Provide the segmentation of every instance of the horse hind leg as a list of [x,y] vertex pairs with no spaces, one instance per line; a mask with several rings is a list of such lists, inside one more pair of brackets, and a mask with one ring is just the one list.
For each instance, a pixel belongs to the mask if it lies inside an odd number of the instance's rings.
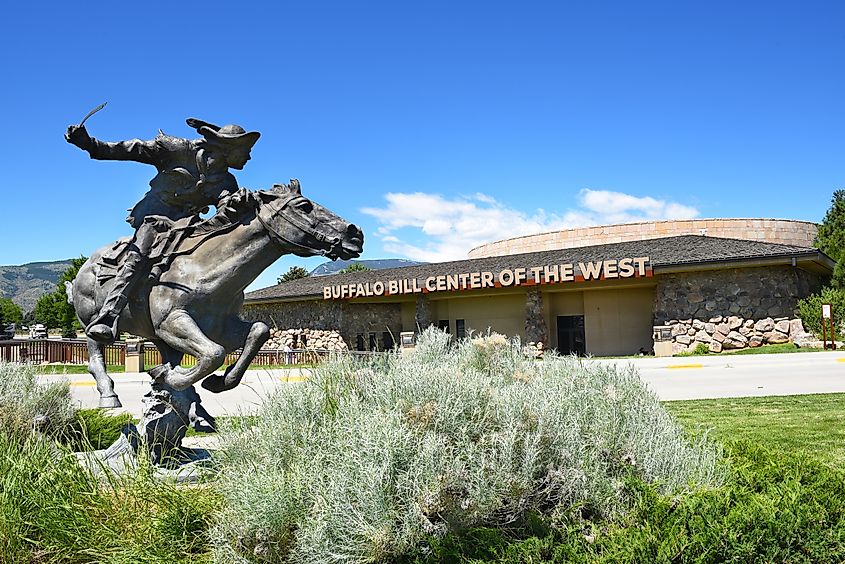
[[178,391],[186,389],[210,374],[225,362],[226,351],[224,347],[208,338],[198,326],[192,317],[186,311],[173,311],[160,325],[157,332],[160,339],[175,349],[183,351],[196,357],[197,363],[193,368],[184,368],[180,366],[167,367],[169,366],[157,367],[150,371],[150,375],[156,380],[164,383]]
[[203,380],[201,384],[203,388],[215,393],[231,390],[238,385],[250,364],[265,342],[269,339],[270,333],[269,327],[264,322],[249,322],[236,318],[231,318],[227,324],[226,334],[231,336],[231,348],[242,348],[242,352],[234,364],[228,367],[223,376],[213,375]]
[[123,407],[114,389],[114,382],[107,372],[103,350],[103,346],[88,337],[87,341],[89,356],[88,371],[95,379],[97,388],[100,394],[99,408],[114,408]]

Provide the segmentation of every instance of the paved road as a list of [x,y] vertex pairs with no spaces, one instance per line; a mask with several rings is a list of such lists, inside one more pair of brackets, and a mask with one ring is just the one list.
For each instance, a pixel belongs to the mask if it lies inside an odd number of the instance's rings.
[[[637,369],[641,377],[662,399],[668,400],[845,392],[845,351],[765,355],[713,356],[670,358],[601,359],[587,362],[630,364]],[[197,386],[207,410],[214,415],[228,415],[254,412],[265,397],[280,386],[295,385],[308,375],[308,370],[250,370],[239,387],[234,390],[220,394],[213,394]],[[148,389],[149,378],[145,373],[115,374],[116,390],[124,405],[125,410],[139,418],[141,397]],[[72,395],[82,407],[96,407],[99,397],[92,378],[86,375],[44,376],[49,380],[70,378]]]
[[845,392],[845,351],[784,354],[704,356],[698,357],[647,358],[618,360],[596,360],[603,363],[634,364],[642,379],[664,400],[672,400],[802,394]]

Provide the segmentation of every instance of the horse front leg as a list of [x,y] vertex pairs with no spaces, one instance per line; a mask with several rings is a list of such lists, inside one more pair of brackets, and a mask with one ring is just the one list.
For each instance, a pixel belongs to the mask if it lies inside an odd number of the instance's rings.
[[235,317],[228,320],[225,333],[228,344],[232,344],[231,348],[243,348],[242,352],[234,364],[228,367],[223,376],[215,375],[207,378],[201,383],[202,387],[212,392],[217,393],[233,389],[238,385],[253,359],[270,336],[269,326],[262,322],[248,322]]
[[88,371],[95,379],[97,388],[100,395],[99,408],[114,408],[123,407],[114,389],[114,382],[107,372],[102,346],[88,337],[87,341],[89,356]]
[[197,361],[196,366],[189,368],[184,368],[180,366],[168,366],[156,367],[148,373],[157,381],[161,381],[176,390],[184,390],[212,373],[224,363],[226,354],[226,349],[206,336],[189,314],[183,310],[175,310],[159,326],[157,332],[158,337],[171,347],[196,357]]

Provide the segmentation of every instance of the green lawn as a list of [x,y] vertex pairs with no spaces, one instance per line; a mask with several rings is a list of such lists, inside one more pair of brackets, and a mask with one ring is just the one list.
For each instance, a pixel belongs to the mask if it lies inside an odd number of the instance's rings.
[[690,432],[702,428],[713,428],[713,436],[720,441],[747,440],[759,445],[795,453],[805,453],[834,466],[841,467],[845,462],[845,393],[794,396],[676,401],[664,403]]

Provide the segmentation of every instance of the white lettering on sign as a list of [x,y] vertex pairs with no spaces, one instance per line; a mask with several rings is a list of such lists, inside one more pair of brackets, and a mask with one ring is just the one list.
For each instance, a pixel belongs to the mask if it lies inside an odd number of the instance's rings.
[[[556,264],[505,269],[497,273],[487,271],[458,273],[429,276],[423,279],[410,278],[386,280],[379,280],[372,282],[343,284],[323,287],[323,299],[344,299],[422,293],[442,292],[518,286],[526,284],[552,284],[637,277],[648,277],[652,275],[649,257],[626,257],[618,259],[610,259],[573,263]],[[827,312],[830,317],[830,305],[826,304]]]

